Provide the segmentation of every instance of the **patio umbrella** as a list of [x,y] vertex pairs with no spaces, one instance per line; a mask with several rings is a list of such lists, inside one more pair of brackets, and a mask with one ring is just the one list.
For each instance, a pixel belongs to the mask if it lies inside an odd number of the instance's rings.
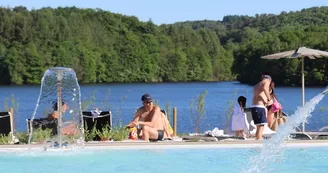
[[[278,53],[264,56],[260,57],[263,59],[271,59],[290,58],[301,58],[302,60],[302,72],[301,70],[302,76],[302,106],[304,106],[305,102],[305,94],[304,90],[305,86],[304,81],[304,58],[307,57],[311,59],[315,59],[324,57],[328,57],[328,52],[304,47],[300,47],[295,50],[292,50]],[[305,124],[303,121],[302,127],[302,131],[304,134],[305,130]]]

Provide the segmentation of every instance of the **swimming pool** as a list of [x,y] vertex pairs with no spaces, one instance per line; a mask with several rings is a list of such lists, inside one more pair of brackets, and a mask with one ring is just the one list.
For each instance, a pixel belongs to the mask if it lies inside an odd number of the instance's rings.
[[[155,149],[152,147],[148,147],[152,149],[108,149],[104,148],[96,149],[84,149],[61,151],[30,152],[17,150],[8,152],[0,151],[0,172],[21,173],[21,172],[32,173],[78,173],[82,172],[91,173],[100,173],[121,172],[119,173],[137,172],[154,173],[158,172],[181,173],[199,173],[236,172],[243,172],[247,166],[250,157],[259,153],[261,149],[259,147],[243,148],[175,148],[171,149],[168,147]],[[278,160],[273,163],[269,162],[268,166],[264,172],[274,172],[287,173],[300,172],[304,173],[311,172],[327,172],[328,168],[328,147],[287,147],[280,155]]]

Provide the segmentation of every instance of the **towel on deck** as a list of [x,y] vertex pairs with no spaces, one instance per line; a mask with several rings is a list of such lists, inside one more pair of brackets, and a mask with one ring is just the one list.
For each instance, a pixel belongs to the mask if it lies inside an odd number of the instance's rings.
[[232,120],[232,131],[243,130],[244,130],[245,133],[248,133],[249,125],[248,121],[247,120],[246,113],[243,112],[239,104],[236,104],[233,111]]

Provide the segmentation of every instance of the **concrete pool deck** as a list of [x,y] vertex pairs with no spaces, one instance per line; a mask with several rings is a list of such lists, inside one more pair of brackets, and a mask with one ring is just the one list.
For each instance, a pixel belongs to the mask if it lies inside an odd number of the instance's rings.
[[[111,149],[109,150],[126,149],[180,149],[195,148],[199,149],[204,148],[259,148],[263,146],[263,142],[264,143],[268,142],[265,140],[260,141],[249,139],[251,140],[232,140],[213,142],[197,142],[175,141],[148,142],[133,141],[113,142],[91,142],[85,143],[83,148],[88,149]],[[328,140],[290,140],[283,143],[282,146],[289,148],[293,148],[294,147],[298,148],[309,147],[328,147]],[[0,145],[0,151],[8,151],[27,150],[30,146],[32,150],[33,149],[43,148],[50,145],[39,145],[33,144],[35,145]]]

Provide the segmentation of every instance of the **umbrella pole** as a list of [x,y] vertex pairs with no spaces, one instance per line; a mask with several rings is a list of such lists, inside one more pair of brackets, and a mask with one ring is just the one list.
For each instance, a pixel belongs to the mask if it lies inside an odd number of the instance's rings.
[[[305,84],[304,79],[304,58],[302,55],[302,68],[301,66],[302,70],[302,106],[304,106],[305,102],[305,86],[304,82]],[[305,130],[305,122],[303,122],[302,125],[302,131],[304,134]]]

